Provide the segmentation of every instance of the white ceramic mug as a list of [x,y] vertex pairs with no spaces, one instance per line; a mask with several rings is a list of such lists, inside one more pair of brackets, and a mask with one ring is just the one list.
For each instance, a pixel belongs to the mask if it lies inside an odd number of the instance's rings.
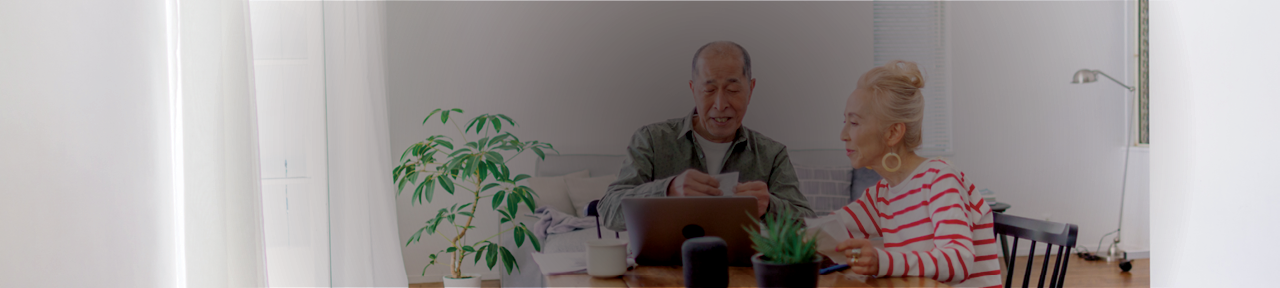
[[596,277],[616,277],[624,274],[627,270],[627,241],[620,239],[593,239],[586,242],[587,250],[587,271],[589,275]]

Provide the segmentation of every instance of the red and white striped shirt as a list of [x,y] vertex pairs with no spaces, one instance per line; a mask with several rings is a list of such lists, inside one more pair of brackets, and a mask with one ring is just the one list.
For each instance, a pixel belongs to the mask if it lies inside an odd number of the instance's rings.
[[892,187],[883,179],[874,186],[867,189],[861,198],[834,213],[840,217],[852,238],[883,238],[883,247],[877,249],[880,270],[877,277],[928,277],[954,286],[975,287],[1000,287],[1002,282],[998,253],[999,249],[995,241],[991,210],[980,195],[974,195],[975,186],[966,180],[964,174],[941,158],[931,158],[917,167],[910,178]]

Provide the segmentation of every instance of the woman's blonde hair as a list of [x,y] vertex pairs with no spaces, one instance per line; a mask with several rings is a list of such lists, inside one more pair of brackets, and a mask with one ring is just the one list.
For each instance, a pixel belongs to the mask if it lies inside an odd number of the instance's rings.
[[882,130],[896,123],[904,123],[906,127],[902,143],[908,151],[914,149],[922,143],[922,125],[924,105],[924,101],[921,90],[925,85],[924,78],[916,63],[902,60],[893,60],[882,66],[874,68],[867,72],[858,80],[857,89],[864,89],[868,96],[868,103],[875,116],[881,124]]

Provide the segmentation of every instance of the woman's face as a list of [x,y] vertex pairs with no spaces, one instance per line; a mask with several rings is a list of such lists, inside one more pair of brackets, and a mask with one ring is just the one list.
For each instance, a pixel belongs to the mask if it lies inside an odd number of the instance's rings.
[[840,134],[841,139],[845,144],[846,152],[854,168],[870,167],[878,163],[879,159],[885,152],[881,139],[881,132],[879,123],[873,123],[875,119],[869,118],[871,114],[870,106],[865,104],[869,95],[863,89],[857,89],[849,96],[844,113],[844,124]]

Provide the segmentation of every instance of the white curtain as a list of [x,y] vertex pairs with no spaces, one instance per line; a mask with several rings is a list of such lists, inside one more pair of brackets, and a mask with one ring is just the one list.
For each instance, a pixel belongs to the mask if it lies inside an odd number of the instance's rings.
[[256,111],[247,5],[244,1],[212,0],[178,0],[179,43],[181,92],[183,171],[185,206],[185,266],[187,287],[265,287],[266,281]]
[[393,186],[390,179],[392,167],[385,76],[385,2],[325,2],[324,7],[327,116],[328,120],[331,237],[332,285],[336,287],[358,286],[365,287],[406,287],[408,281],[401,254]]

